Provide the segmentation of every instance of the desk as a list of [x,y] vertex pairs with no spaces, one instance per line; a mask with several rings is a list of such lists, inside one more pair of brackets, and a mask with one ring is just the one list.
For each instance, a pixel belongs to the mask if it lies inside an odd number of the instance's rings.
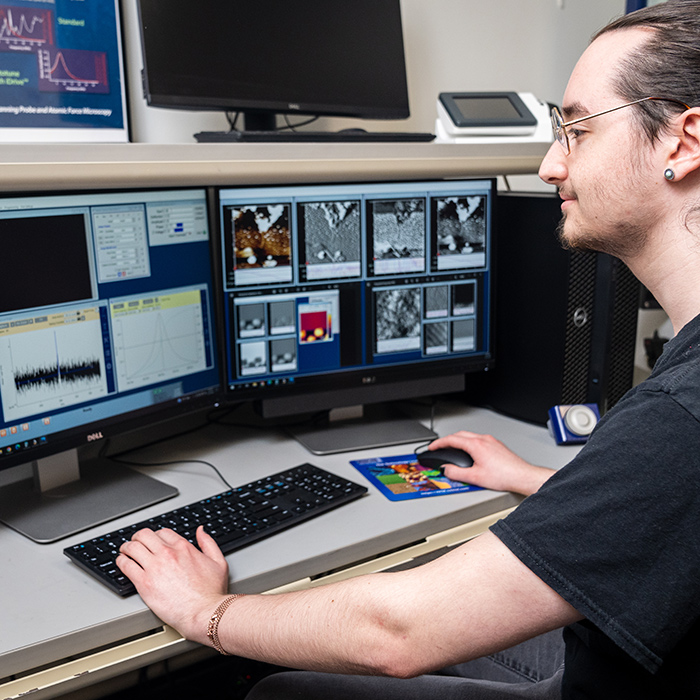
[[[113,529],[106,525],[51,545],[38,545],[0,525],[2,623],[0,627],[0,693],[0,698],[18,697],[29,692],[36,699],[55,697],[196,648],[157,620],[136,595],[123,600],[78,569],[62,553],[63,547]],[[371,486],[369,496],[230,555],[233,592],[259,592],[303,587],[356,574],[389,568],[428,552],[467,540],[487,528],[505,511],[517,505],[519,499],[512,494],[482,491],[392,503]],[[214,424],[199,431],[139,451],[138,460],[160,462],[169,459],[205,459],[215,464],[232,484],[243,483],[307,461],[354,480],[364,480],[348,461],[358,456],[391,455],[408,453],[410,446],[398,446],[365,452],[315,457],[281,431],[241,429]],[[438,405],[434,428],[442,435],[464,428],[493,434],[526,459],[555,469],[575,456],[576,447],[557,447],[544,428],[530,425],[484,410],[451,403]],[[176,486],[182,492],[175,499],[113,522],[114,528],[226,490],[214,472],[203,464],[189,463],[166,468],[150,468],[148,473]]]

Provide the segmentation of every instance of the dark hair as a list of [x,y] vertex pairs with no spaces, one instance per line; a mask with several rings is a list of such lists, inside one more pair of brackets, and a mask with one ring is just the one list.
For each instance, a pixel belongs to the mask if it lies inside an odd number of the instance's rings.
[[[615,31],[634,28],[649,29],[649,39],[622,61],[615,87],[623,98],[630,102],[645,97],[666,97],[678,100],[690,106],[700,106],[700,0],[670,0],[627,14],[613,21],[597,33],[593,38]],[[670,102],[646,101],[634,107],[644,130],[652,141],[656,140],[672,115],[683,111],[683,107]]]

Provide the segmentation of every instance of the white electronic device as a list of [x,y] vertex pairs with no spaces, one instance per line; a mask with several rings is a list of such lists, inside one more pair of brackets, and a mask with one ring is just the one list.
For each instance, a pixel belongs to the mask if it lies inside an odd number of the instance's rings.
[[600,419],[600,413],[597,404],[576,404],[574,405],[559,405],[549,408],[547,426],[558,445],[586,442]]
[[464,92],[460,93],[440,93],[437,103],[436,137],[438,141],[462,143],[479,143],[526,142],[551,143],[553,139],[550,115],[550,105],[538,99],[531,93],[501,92]]

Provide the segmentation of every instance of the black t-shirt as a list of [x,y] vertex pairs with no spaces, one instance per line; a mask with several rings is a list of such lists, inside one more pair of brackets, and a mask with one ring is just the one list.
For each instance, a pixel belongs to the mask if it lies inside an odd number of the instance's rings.
[[492,529],[516,556],[587,619],[565,631],[567,650],[562,696],[568,700],[583,698],[618,698],[700,697],[700,415],[700,317],[695,318],[667,345],[650,378],[632,390],[603,418],[577,457]]

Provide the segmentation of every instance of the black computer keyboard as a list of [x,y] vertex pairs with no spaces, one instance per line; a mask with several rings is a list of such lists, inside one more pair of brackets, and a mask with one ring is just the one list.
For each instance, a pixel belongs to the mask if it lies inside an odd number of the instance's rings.
[[115,564],[120,546],[137,531],[144,528],[157,529],[171,528],[195,544],[196,528],[202,524],[226,554],[360,497],[368,491],[365,487],[309,464],[303,464],[132,525],[64,549],[64,553],[74,562],[121,596],[126,596],[135,592],[134,586]]
[[216,143],[226,142],[233,143],[289,142],[296,143],[319,142],[323,143],[406,142],[431,142],[436,138],[435,134],[427,132],[372,132],[359,129],[358,130],[328,131],[293,131],[289,130],[271,131],[240,131],[218,132],[199,132],[194,135],[196,140],[201,143],[211,142]]

